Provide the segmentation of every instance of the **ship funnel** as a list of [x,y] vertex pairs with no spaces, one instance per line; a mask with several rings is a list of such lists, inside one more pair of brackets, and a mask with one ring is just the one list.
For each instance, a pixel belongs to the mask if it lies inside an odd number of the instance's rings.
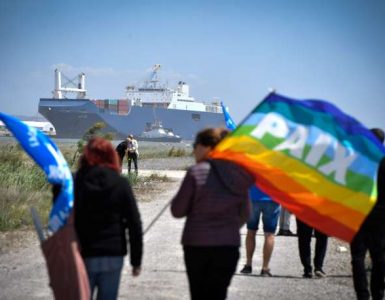
[[189,96],[189,85],[188,85],[184,82],[183,81],[179,81],[178,84],[178,92],[187,96]]

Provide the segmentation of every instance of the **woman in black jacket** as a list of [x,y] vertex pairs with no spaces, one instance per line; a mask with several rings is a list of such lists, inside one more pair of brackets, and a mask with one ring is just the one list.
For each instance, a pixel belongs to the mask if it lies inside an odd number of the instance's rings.
[[79,168],[74,180],[75,200],[75,226],[81,248],[81,253],[87,269],[92,294],[97,286],[97,299],[116,299],[118,294],[120,276],[123,265],[123,259],[127,252],[126,229],[128,229],[130,245],[130,257],[132,268],[132,275],[137,277],[140,273],[142,254],[142,228],[140,216],[132,190],[127,180],[119,175],[120,167],[118,155],[110,142],[98,137],[91,139],[85,148],[79,162]]

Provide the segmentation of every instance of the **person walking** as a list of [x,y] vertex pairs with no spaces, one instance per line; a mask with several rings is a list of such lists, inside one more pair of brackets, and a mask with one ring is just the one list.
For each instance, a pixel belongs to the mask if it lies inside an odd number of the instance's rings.
[[270,197],[261,191],[254,185],[250,190],[250,198],[252,202],[252,211],[251,216],[247,224],[246,247],[246,263],[240,272],[244,274],[252,274],[252,260],[256,245],[256,234],[258,230],[260,218],[262,217],[263,228],[264,232],[263,261],[260,276],[272,276],[269,266],[270,259],[274,248],[274,236],[277,226],[278,220],[280,213],[280,205],[272,200]]
[[217,159],[210,160],[208,156],[210,151],[221,141],[228,131],[220,128],[209,128],[198,133],[193,146],[196,164],[189,168],[179,190],[171,202],[171,212],[174,217],[179,218],[186,217],[182,238],[182,242],[184,253],[184,258],[189,284],[191,299],[195,300],[210,299],[226,299],[227,291],[236,268],[239,257],[240,235],[240,228],[248,219],[250,208],[248,197],[248,189],[254,181],[251,175],[241,167],[231,162]]
[[[383,299],[385,285],[384,281],[385,273],[385,184],[385,158],[383,158],[380,163],[378,171],[377,182],[377,201],[350,245],[352,270],[354,287],[356,294],[358,300],[363,300],[370,299],[370,294],[368,288],[368,283],[365,266],[365,257],[368,249],[372,264],[371,272],[370,289],[372,299]],[[385,135],[383,130],[378,128],[370,129],[381,143],[383,144]]]
[[132,190],[127,180],[119,175],[119,158],[111,143],[101,137],[94,137],[87,144],[79,161],[79,167],[74,179],[74,193],[75,197],[74,206],[75,228],[80,243],[81,253],[87,270],[92,296],[97,288],[97,299],[117,299],[120,278],[124,257],[127,253],[126,229],[128,229],[130,249],[130,259],[133,276],[138,276],[141,271],[142,249],[143,248],[141,219]]
[[279,230],[277,234],[277,236],[296,236],[296,234],[291,231],[290,228],[290,223],[291,215],[292,215],[288,210],[283,207],[281,207],[281,209],[279,221]]
[[135,140],[132,134],[129,134],[127,140],[127,151],[128,169],[128,173],[132,172],[131,171],[131,163],[133,160],[135,171],[135,173],[138,174],[138,158],[139,154],[138,149],[138,143],[136,139]]
[[297,218],[296,217],[297,225],[297,231],[299,251],[300,259],[302,264],[304,268],[303,278],[312,278],[313,276],[312,272],[313,270],[311,263],[311,240],[314,230],[314,235],[316,239],[314,262],[314,275],[319,278],[326,277],[326,274],[323,269],[323,264],[327,249],[328,236],[308,225]]

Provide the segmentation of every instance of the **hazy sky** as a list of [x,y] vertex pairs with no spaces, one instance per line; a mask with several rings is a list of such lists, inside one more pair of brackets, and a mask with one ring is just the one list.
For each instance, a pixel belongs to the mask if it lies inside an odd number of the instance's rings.
[[153,64],[162,64],[161,77],[168,82],[170,87],[175,87],[177,81],[182,80],[190,84],[190,94],[196,98],[208,101],[218,98],[227,104],[234,119],[237,123],[264,98],[270,87],[276,88],[277,92],[290,97],[302,99],[326,99],[369,126],[385,126],[385,0],[317,0],[216,1],[202,0],[180,1],[111,0],[107,1],[23,0],[0,0],[0,111],[12,114],[33,115],[37,114],[39,97],[50,97],[54,82],[54,69],[59,66],[67,77],[73,78],[81,72],[87,73],[86,86],[89,98],[124,98],[126,86],[144,79]]

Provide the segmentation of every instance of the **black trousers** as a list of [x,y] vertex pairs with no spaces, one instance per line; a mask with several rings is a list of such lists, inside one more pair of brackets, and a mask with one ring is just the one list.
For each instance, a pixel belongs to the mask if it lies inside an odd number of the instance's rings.
[[232,277],[235,272],[239,256],[239,247],[226,246],[204,247],[184,246],[184,257],[189,283],[191,299],[194,300],[221,300],[226,299],[227,293],[227,289],[230,284]]
[[297,223],[297,231],[299,251],[300,259],[302,264],[304,268],[305,273],[312,273],[311,256],[311,238],[314,230],[314,234],[316,239],[314,262],[314,266],[315,270],[323,270],[323,264],[326,253],[328,237],[324,234],[318,231],[304,223],[298,219],[296,219]]
[[383,228],[385,224],[378,224],[378,226],[372,226],[369,228],[362,228],[354,238],[350,245],[352,261],[353,280],[356,293],[357,299],[361,300],[370,298],[368,287],[368,283],[365,266],[365,257],[368,250],[371,258],[372,264],[370,288],[372,299],[383,299],[385,285],[384,281],[385,273],[385,236]]
[[128,173],[132,172],[131,171],[131,162],[133,161],[135,169],[136,174],[138,171],[138,156],[136,152],[132,153],[128,152],[127,156],[128,168]]

